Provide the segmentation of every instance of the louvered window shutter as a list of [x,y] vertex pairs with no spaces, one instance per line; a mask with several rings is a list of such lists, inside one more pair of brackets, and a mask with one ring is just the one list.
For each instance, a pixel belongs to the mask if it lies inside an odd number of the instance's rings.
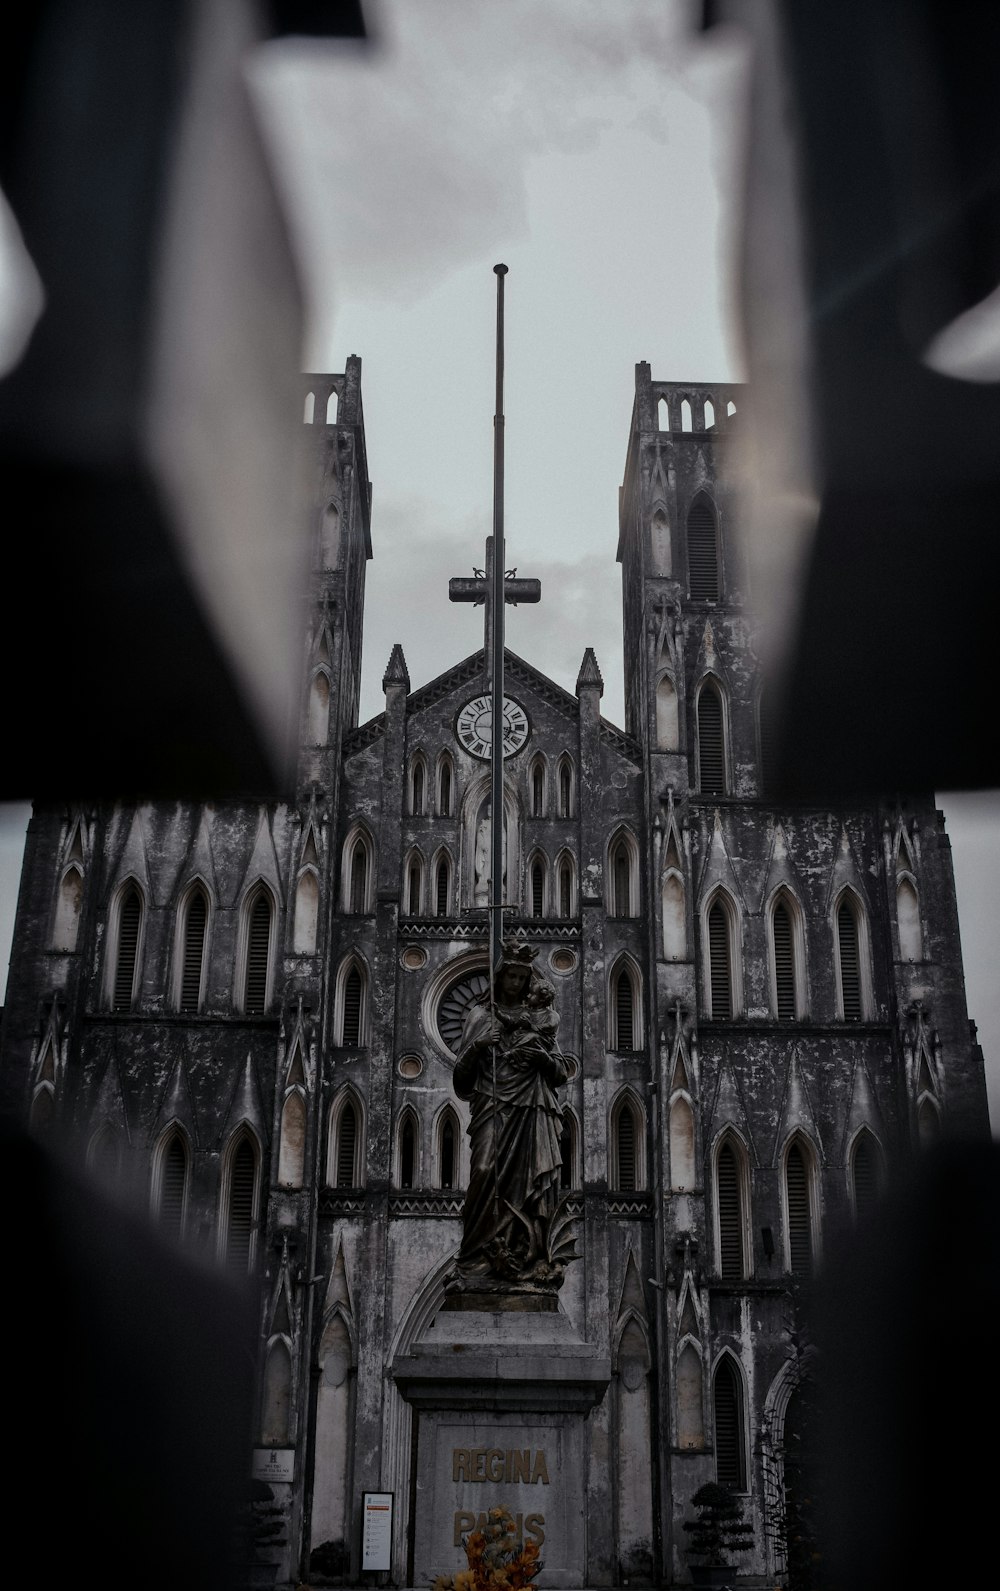
[[793,945],[793,929],[791,915],[785,902],[779,902],[775,907],[772,924],[777,1016],[781,1020],[793,1020],[796,1015],[795,976]]
[[256,1167],[254,1152],[247,1139],[243,1138],[236,1149],[231,1164],[226,1250],[227,1263],[235,1270],[244,1272],[248,1269],[253,1232]]
[[853,1160],[853,1178],[856,1213],[859,1221],[866,1220],[876,1207],[879,1191],[879,1168],[877,1152],[870,1138],[864,1133],[856,1144]]
[[732,991],[730,957],[729,928],[727,914],[721,902],[716,900],[709,911],[708,926],[712,1019],[726,1019],[732,1016]]
[[420,869],[418,864],[413,863],[409,870],[408,899],[408,911],[411,916],[419,916],[420,904]]
[[400,1187],[408,1189],[413,1187],[414,1179],[415,1151],[415,1138],[413,1122],[411,1118],[407,1118],[402,1129],[400,1145]]
[[534,816],[539,817],[543,816],[544,808],[544,793],[543,772],[541,767],[536,764],[532,774],[532,811]]
[[346,1046],[358,1046],[361,1041],[361,1012],[363,985],[361,975],[357,966],[351,966],[345,981],[344,991],[342,1042]]
[[703,498],[699,498],[692,507],[687,522],[688,559],[690,583],[690,596],[692,600],[718,600],[719,589],[718,553],[715,515],[709,503]]
[[351,912],[357,914],[363,913],[366,907],[367,885],[367,853],[360,840],[355,843],[351,866]]
[[716,1471],[718,1484],[734,1491],[744,1491],[746,1487],[745,1458],[743,1449],[741,1393],[736,1370],[728,1358],[724,1358],[718,1367],[714,1383],[714,1396]]
[[619,842],[615,850],[613,862],[614,912],[615,917],[628,917],[630,913],[630,863],[627,848],[623,842]]
[[245,1010],[247,1014],[262,1014],[266,1007],[271,918],[271,898],[262,890],[253,902],[248,928],[245,994]]
[[355,1174],[357,1139],[357,1117],[354,1105],[350,1102],[345,1105],[340,1117],[337,1145],[336,1188],[352,1188],[356,1185]]
[[532,915],[540,918],[543,914],[544,873],[541,862],[537,862],[532,866],[531,877],[532,903]]
[[743,1230],[739,1165],[731,1144],[725,1143],[720,1151],[717,1164],[718,1203],[720,1246],[720,1274],[724,1280],[740,1280],[744,1274],[743,1251]]
[[565,764],[561,767],[559,776],[560,794],[560,816],[565,817],[571,816],[571,776],[569,768]]
[[567,918],[571,917],[572,899],[571,873],[568,865],[564,864],[560,871],[560,917]]
[[838,912],[838,931],[840,959],[841,986],[844,1016],[846,1020],[860,1021],[862,1017],[858,928],[856,918],[847,900],[841,902]]
[[616,1046],[618,1052],[634,1050],[634,1007],[632,979],[628,970],[624,968],[618,974],[615,986]]
[[698,782],[700,790],[707,794],[726,794],[724,740],[724,725],[722,703],[718,690],[712,684],[706,684],[701,690],[698,700],[698,753],[699,759]]
[[441,1188],[446,1189],[452,1189],[455,1185],[455,1130],[451,1119],[447,1118],[443,1124],[441,1136]]
[[181,1235],[184,1211],[184,1203],[187,1175],[187,1157],[184,1145],[179,1135],[175,1133],[167,1145],[161,1164],[161,1178],[159,1212],[160,1225],[170,1236],[177,1237]]
[[786,1162],[786,1186],[789,1228],[789,1255],[792,1274],[801,1277],[810,1276],[812,1268],[812,1235],[809,1199],[809,1185],[808,1170],[803,1153],[798,1144],[793,1144],[789,1150]]
[[447,817],[451,815],[451,798],[452,778],[450,765],[446,763],[442,765],[440,779],[440,800],[439,809],[441,817]]
[[441,860],[438,865],[436,880],[436,912],[438,917],[446,917],[448,912],[448,897],[449,871],[447,861]]
[[181,1012],[195,1012],[199,1009],[201,988],[202,967],[207,917],[207,903],[204,895],[199,889],[189,899],[185,918],[180,1008]]
[[118,949],[113,996],[113,1010],[118,1011],[128,1011],[132,1008],[139,936],[142,916],[142,899],[136,887],[130,887],[121,903],[118,930]]
[[635,1118],[630,1107],[626,1103],[618,1114],[616,1131],[617,1145],[617,1188],[622,1191],[635,1191],[637,1184],[637,1154]]

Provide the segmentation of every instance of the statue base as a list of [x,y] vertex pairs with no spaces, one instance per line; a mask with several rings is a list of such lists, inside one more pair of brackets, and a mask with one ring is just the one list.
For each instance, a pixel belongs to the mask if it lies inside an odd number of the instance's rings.
[[441,1306],[442,1311],[456,1311],[502,1313],[513,1312],[536,1313],[557,1312],[559,1307],[558,1297],[552,1293],[471,1291],[464,1292],[458,1291],[447,1293]]

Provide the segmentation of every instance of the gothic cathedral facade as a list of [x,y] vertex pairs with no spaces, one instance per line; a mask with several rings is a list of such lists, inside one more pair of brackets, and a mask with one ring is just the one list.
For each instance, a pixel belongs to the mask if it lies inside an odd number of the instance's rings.
[[[460,1564],[460,1531],[507,1486],[556,1586],[687,1583],[682,1525],[697,1487],[716,1478],[742,1495],[757,1544],[742,1569],[768,1585],[783,1568],[772,1508],[785,1413],[797,1383],[786,1334],[797,1283],[821,1266],[824,1244],[838,1226],[861,1218],[885,1178],[939,1134],[987,1134],[982,1058],[967,1020],[948,836],[930,797],[839,810],[785,807],[768,798],[768,732],[727,458],[748,396],[742,388],[656,382],[640,363],[621,495],[618,554],[624,586],[625,729],[601,718],[602,674],[588,648],[573,694],[507,653],[506,930],[529,944],[552,990],[567,1058],[561,1182],[578,1236],[559,1304],[561,1340],[524,1321],[495,1329],[524,1344],[521,1381],[499,1393],[498,1347],[442,1326],[443,1281],[461,1236],[468,1108],[451,1087],[464,1010],[486,985],[484,816],[490,755],[481,734],[483,652],[414,690],[398,645],[385,669],[385,711],[358,725],[365,572],[373,541],[358,358],[340,375],[304,378],[315,531],[296,788],[290,800],[37,806],[29,830],[3,1034],[4,1098],[36,1130],[73,1138],[91,1170],[183,1248],[260,1281],[258,1461],[283,1512],[278,1581],[359,1584],[363,1493],[393,1494],[392,1583],[405,1587]],[[449,1416],[454,1470],[434,1480],[428,1432]],[[441,1517],[438,1537],[419,1520],[427,1509]]]

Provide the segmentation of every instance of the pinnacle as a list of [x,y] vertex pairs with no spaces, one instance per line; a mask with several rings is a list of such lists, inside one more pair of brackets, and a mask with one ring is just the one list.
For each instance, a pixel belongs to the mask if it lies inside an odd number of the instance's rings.
[[394,643],[382,682],[383,692],[391,685],[403,684],[409,693],[410,687],[410,679],[402,647],[399,643]]
[[581,664],[576,684],[576,694],[580,694],[581,688],[588,687],[597,687],[600,694],[603,694],[604,684],[600,669],[593,649],[588,647],[585,651]]

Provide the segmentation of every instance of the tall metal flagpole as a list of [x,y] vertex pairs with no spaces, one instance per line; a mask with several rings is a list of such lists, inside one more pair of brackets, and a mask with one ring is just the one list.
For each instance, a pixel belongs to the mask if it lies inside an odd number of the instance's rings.
[[494,484],[492,566],[488,571],[492,657],[490,662],[492,705],[491,768],[490,957],[493,973],[498,969],[502,950],[503,927],[504,825],[504,640],[505,636],[504,471],[504,283],[507,267],[501,263],[494,267],[497,278],[496,389],[494,425]]

